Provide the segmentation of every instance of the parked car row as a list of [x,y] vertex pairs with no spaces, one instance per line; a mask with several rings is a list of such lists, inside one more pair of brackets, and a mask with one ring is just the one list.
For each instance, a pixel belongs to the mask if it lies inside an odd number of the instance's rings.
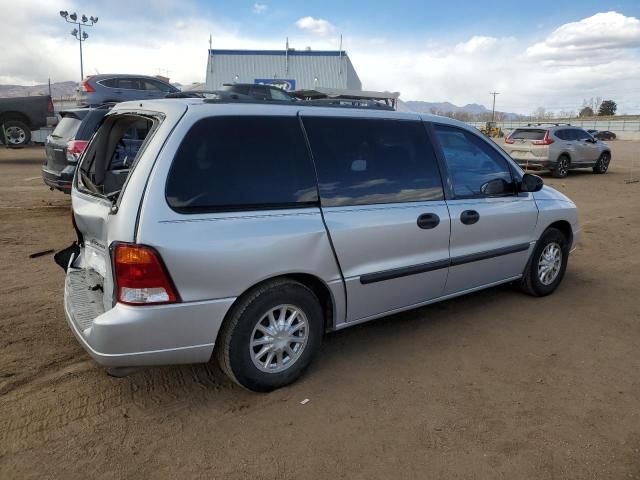
[[612,156],[609,146],[583,129],[566,124],[539,124],[515,129],[505,140],[504,149],[518,164],[527,170],[550,170],[553,177],[564,178],[572,169],[591,168],[595,174],[603,174],[607,172]]
[[[442,117],[363,108],[320,107],[297,103],[244,102],[231,99],[187,98],[118,104],[107,114],[83,154],[71,186],[73,217],[78,241],[55,257],[66,272],[64,307],[69,326],[86,351],[115,375],[127,374],[132,367],[217,361],[230,378],[246,388],[266,392],[295,381],[315,358],[325,333],[499,284],[514,282],[534,297],[551,294],[562,280],[570,253],[581,233],[575,205],[564,194],[543,185],[542,178],[524,172],[503,150],[465,123]],[[137,132],[139,144],[128,155],[124,152],[130,131]]]

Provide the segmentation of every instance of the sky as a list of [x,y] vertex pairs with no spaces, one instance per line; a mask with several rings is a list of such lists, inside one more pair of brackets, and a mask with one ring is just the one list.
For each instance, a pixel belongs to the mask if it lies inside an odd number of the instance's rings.
[[0,0],[2,15],[0,33],[0,84],[23,85],[80,79],[78,43],[69,33],[73,27],[58,15],[61,9],[100,18],[96,25],[88,29],[89,39],[83,44],[85,74],[108,73],[168,74],[172,80],[187,85],[205,80],[209,34],[215,48],[284,49],[286,36],[292,48],[338,49],[340,35],[365,89],[399,91],[403,100],[449,101],[457,105],[476,103],[491,106],[489,92],[498,91],[497,110],[529,114],[539,107],[558,112],[579,110],[584,99],[595,97],[616,100],[619,113],[640,113],[640,0],[537,0],[532,2],[457,0],[447,1],[353,1],[321,0],[294,1],[114,0],[21,0],[17,9],[15,0]]

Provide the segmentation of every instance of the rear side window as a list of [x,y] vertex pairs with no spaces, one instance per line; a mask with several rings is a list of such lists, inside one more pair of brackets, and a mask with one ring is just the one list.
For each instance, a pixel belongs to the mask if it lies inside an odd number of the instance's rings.
[[510,136],[511,139],[534,140],[542,140],[547,130],[541,129],[516,129]]
[[436,159],[422,123],[417,121],[318,117],[310,117],[303,120],[317,168],[320,194],[324,206],[336,206],[423,201],[443,199],[443,189]]
[[112,78],[110,79],[100,80],[98,83],[104,86],[111,88],[117,88],[118,84],[118,80],[116,78]]
[[133,90],[143,90],[144,88],[143,82],[139,79],[135,78],[118,78],[117,81],[117,88]]
[[569,133],[569,130],[563,129],[559,130],[555,130],[554,134],[559,139],[567,141],[572,139]]
[[52,137],[62,138],[67,139],[71,139],[75,138],[75,136],[82,122],[82,121],[74,116],[70,115],[64,115],[52,133]]
[[185,213],[250,209],[302,207],[317,203],[317,189],[314,170],[297,117],[229,116],[205,118],[195,123],[184,138],[177,152],[170,170],[166,186],[166,197],[169,205],[176,210]]

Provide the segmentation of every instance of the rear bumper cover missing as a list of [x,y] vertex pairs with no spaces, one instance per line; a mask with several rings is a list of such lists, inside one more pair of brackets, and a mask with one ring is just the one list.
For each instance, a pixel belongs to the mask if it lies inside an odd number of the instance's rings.
[[83,270],[69,268],[65,282],[64,308],[67,321],[76,337],[88,353],[100,364],[111,367],[127,367],[208,362],[212,354],[215,340],[225,315],[235,298],[154,306],[130,306],[119,304],[105,311],[102,302],[102,292],[91,289],[90,281],[91,275]]

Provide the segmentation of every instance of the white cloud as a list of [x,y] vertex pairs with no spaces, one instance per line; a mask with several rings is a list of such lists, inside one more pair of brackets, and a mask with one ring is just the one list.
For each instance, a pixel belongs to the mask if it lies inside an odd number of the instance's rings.
[[253,13],[257,14],[261,14],[266,12],[268,9],[268,5],[263,3],[254,3],[253,8]]
[[466,42],[459,43],[455,48],[457,52],[466,53],[470,54],[475,53],[479,51],[485,51],[490,49],[497,45],[498,39],[494,37],[480,36],[474,36]]
[[576,62],[587,61],[593,62],[594,59],[618,54],[625,50],[640,47],[640,20],[634,17],[628,17],[616,12],[608,12],[597,14],[579,21],[565,24],[555,30],[545,39],[527,48],[526,53],[530,57],[547,61],[566,61],[572,59]]
[[315,34],[322,35],[326,35],[335,31],[336,27],[332,24],[326,20],[318,18],[319,19],[314,18],[310,16],[306,16],[299,19],[295,23],[298,28]]

